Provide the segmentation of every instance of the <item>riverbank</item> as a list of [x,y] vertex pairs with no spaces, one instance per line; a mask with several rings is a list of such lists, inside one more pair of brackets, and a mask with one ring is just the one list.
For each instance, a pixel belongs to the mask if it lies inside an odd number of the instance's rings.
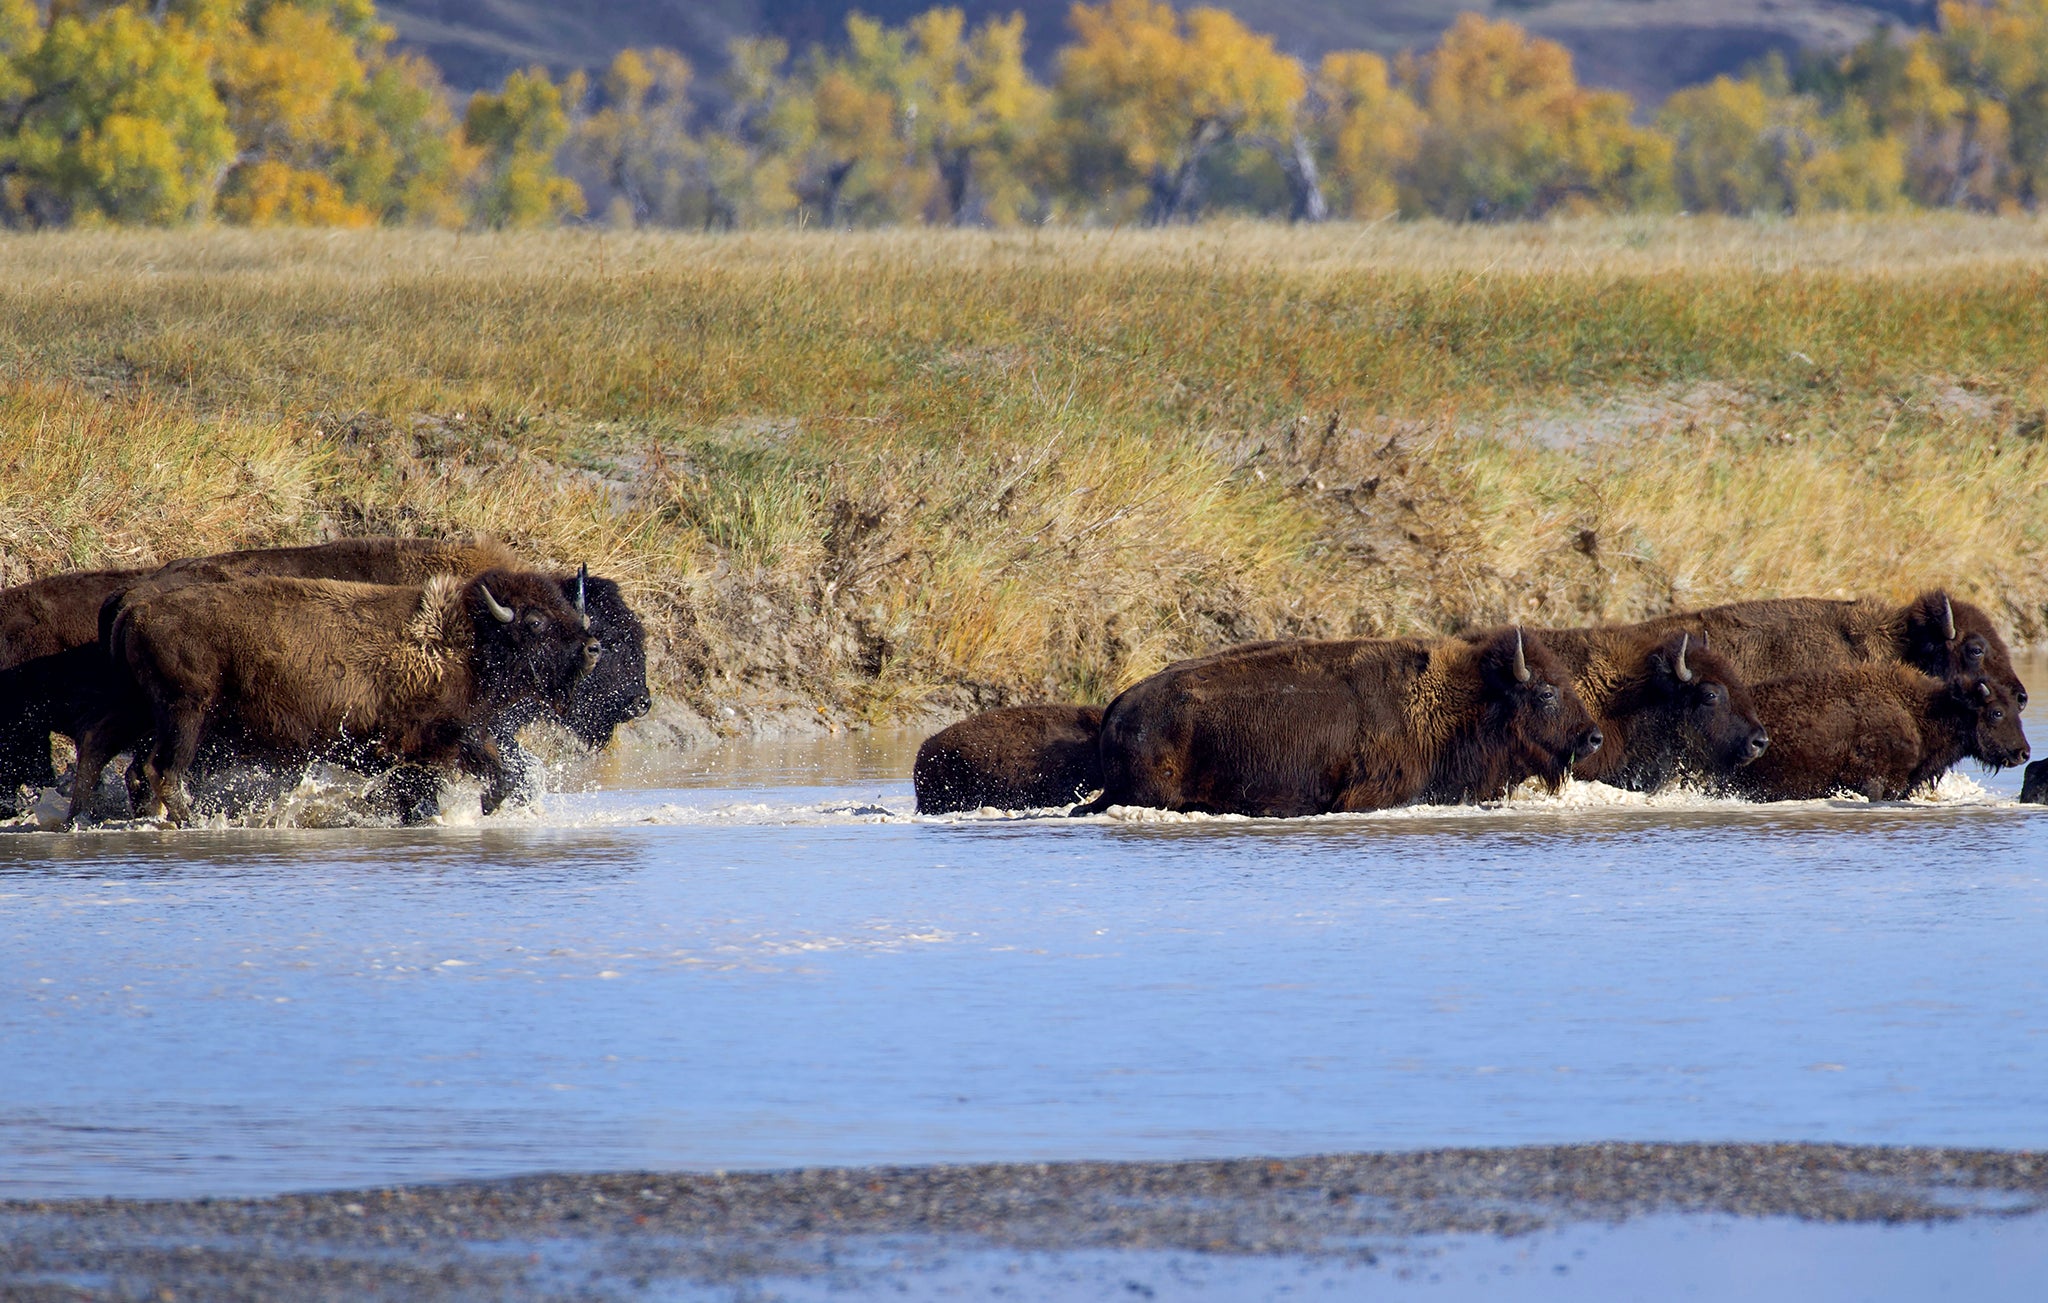
[[0,466],[0,578],[365,532],[494,535],[554,565],[584,560],[619,579],[650,620],[654,674],[676,740],[923,719],[1029,698],[1099,699],[1172,659],[1247,638],[1442,632],[1514,618],[1543,624],[1627,619],[1739,597],[1839,593],[1899,597],[1937,583],[1988,606],[2020,643],[2048,632],[2048,364],[2048,223],[1932,216],[1764,223],[1636,218],[1528,227],[1213,227],[1167,232],[456,236],[413,232],[82,233],[0,239]]
[[1790,1219],[1804,1225],[2007,1224],[2048,1210],[2048,1155],[2031,1152],[1797,1144],[1604,1144],[1170,1163],[1065,1163],[823,1169],[760,1173],[608,1173],[304,1194],[257,1200],[0,1202],[0,1294],[37,1299],[277,1298],[666,1297],[772,1297],[774,1288],[897,1295],[944,1264],[969,1263],[965,1284],[1017,1283],[1019,1254],[1044,1280],[1048,1255],[1066,1255],[1114,1289],[1122,1277],[1155,1275],[1165,1254],[1209,1266],[1265,1259],[1298,1277],[1304,1266],[1401,1280],[1468,1236],[1527,1238],[1577,1225],[1664,1217]]

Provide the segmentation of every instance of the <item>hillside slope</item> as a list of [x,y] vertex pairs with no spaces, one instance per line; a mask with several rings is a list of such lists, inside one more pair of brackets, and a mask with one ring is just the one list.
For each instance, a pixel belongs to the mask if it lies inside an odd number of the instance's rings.
[[[1371,48],[1386,53],[1427,46],[1464,9],[1515,20],[1571,48],[1585,83],[1624,88],[1644,103],[1655,103],[1678,87],[1735,69],[1769,51],[1847,45],[1881,22],[1930,22],[1934,0],[1461,0],[1216,0],[1259,30],[1274,33],[1283,49],[1310,58],[1335,48]],[[838,36],[847,13],[856,9],[895,23],[932,5],[930,0],[528,0],[384,0],[380,7],[406,43],[433,57],[460,91],[496,84],[510,69],[537,62],[559,71],[602,66],[621,47],[659,45],[680,49],[704,68],[716,66],[727,39],[750,32],[779,34],[799,45]],[[1021,10],[1026,15],[1035,61],[1043,66],[1066,35],[1067,0],[957,0],[972,18]]]

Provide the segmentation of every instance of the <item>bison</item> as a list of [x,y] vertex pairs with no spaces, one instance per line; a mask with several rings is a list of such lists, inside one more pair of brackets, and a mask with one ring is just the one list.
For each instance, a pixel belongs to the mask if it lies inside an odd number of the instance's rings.
[[97,615],[103,600],[153,573],[148,568],[66,572],[0,591],[0,670],[90,642],[97,638]]
[[1686,773],[1714,779],[1761,756],[1769,744],[1768,732],[1758,721],[1747,682],[1725,657],[1699,646],[1694,635],[1630,626],[1540,631],[1543,644],[1569,670],[1578,693],[1599,725],[1604,744],[1573,767],[1578,777],[1651,793]]
[[1030,809],[1071,805],[1102,786],[1096,739],[1104,715],[1102,706],[1034,705],[989,710],[954,724],[923,741],[912,768],[918,813],[932,814],[985,808]]
[[467,581],[437,575],[422,585],[374,585],[344,581],[257,577],[129,594],[108,631],[108,649],[149,705],[146,721],[124,711],[92,725],[81,742],[72,813],[75,822],[107,758],[146,731],[154,736],[141,770],[149,791],[144,814],[190,819],[182,781],[205,743],[241,756],[295,762],[320,757],[374,772],[404,766],[402,807],[409,820],[430,814],[439,771],[453,766],[487,779],[486,812],[501,798],[507,779],[498,746],[485,726],[492,717],[532,698],[564,711],[572,688],[600,660],[601,646],[554,579],[495,568]]
[[1640,626],[1649,630],[1698,632],[1754,683],[1828,666],[1862,662],[1903,664],[1961,686],[1983,675],[2004,687],[2023,708],[2028,696],[2012,665],[2010,654],[1988,614],[1973,604],[1934,589],[1899,607],[1873,601],[1799,598],[1747,601],[1662,617]]
[[58,780],[52,764],[50,734],[58,732],[76,741],[90,723],[108,713],[115,705],[124,680],[113,672],[97,642],[90,642],[0,670],[0,810],[15,814],[19,789],[53,786]]
[[1815,799],[1846,793],[1893,801],[1932,781],[1967,756],[1997,768],[2024,763],[2030,754],[2014,695],[1988,676],[1959,685],[1899,664],[1859,664],[1827,667],[1758,684],[1753,691],[1758,709],[1775,740],[1766,754],[1731,777],[1733,791],[1760,801]]
[[1464,637],[1261,644],[1173,665],[1124,691],[1106,709],[1098,741],[1104,791],[1074,814],[1096,813],[1116,805],[1280,817],[1375,809],[1415,802],[1464,802],[1497,798],[1530,776],[1560,782],[1574,761],[1598,749],[1602,737],[1564,670],[1534,635],[1505,628]]
[[2048,760],[2034,762],[2025,768],[2019,800],[2024,803],[2041,804],[2048,805]]

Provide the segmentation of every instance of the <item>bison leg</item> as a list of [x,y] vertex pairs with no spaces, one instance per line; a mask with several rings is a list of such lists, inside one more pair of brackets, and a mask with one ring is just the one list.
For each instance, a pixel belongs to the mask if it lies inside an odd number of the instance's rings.
[[130,739],[123,737],[118,719],[104,718],[94,721],[81,730],[77,740],[77,754],[66,826],[75,829],[90,820],[101,775],[106,764]]
[[[481,802],[481,812],[486,815],[494,814],[516,790],[520,778],[512,765],[508,765],[506,757],[497,740],[486,731],[475,731],[464,735],[459,747],[459,764],[464,772],[485,779],[486,785]],[[515,750],[521,757],[527,754],[515,745]]]
[[184,787],[184,778],[196,758],[203,727],[203,711],[196,706],[181,702],[158,711],[156,738],[143,769],[151,791],[144,817],[163,817],[182,826],[190,821],[190,805]]
[[409,826],[430,822],[439,815],[440,776],[433,771],[420,765],[406,764],[394,769],[387,778],[386,790],[395,807],[400,822]]

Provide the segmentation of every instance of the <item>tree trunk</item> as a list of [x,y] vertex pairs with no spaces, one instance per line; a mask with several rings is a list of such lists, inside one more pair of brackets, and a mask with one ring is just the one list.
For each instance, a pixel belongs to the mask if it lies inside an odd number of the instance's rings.
[[829,229],[838,229],[842,224],[842,196],[845,183],[857,163],[854,159],[827,165],[824,176],[824,190],[821,205],[821,223]]
[[948,219],[955,227],[970,224],[971,220],[967,206],[972,177],[972,150],[966,147],[956,147],[940,152],[936,157],[948,208]]
[[1164,167],[1156,167],[1150,180],[1151,199],[1147,211],[1147,221],[1153,225],[1164,225],[1191,218],[1199,190],[1199,168],[1209,150],[1227,136],[1224,125],[1210,118],[1194,124],[1181,163],[1169,173]]

